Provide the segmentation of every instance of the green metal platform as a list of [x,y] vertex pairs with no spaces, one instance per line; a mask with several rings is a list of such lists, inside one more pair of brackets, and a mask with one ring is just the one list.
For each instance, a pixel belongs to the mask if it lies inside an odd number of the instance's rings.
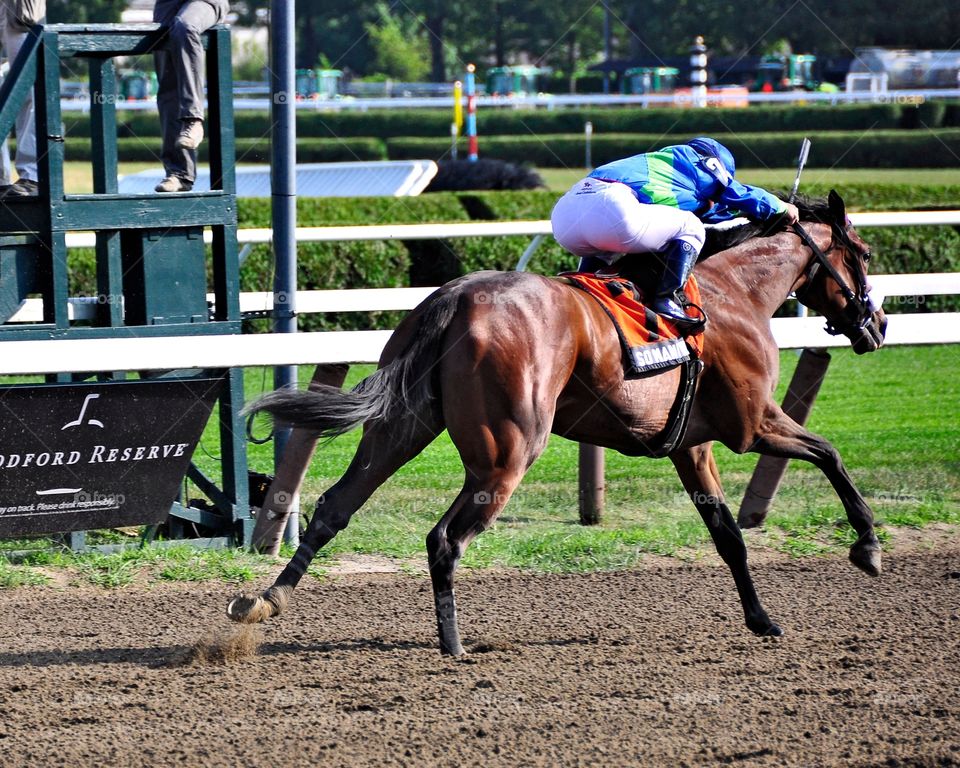
[[[122,195],[117,192],[117,74],[114,57],[149,53],[165,43],[164,32],[156,25],[53,25],[31,29],[0,90],[0,135],[9,135],[21,105],[32,88],[35,97],[40,193],[38,197],[5,199],[0,206],[0,340],[106,338],[241,333],[230,38],[227,28],[217,26],[205,34],[208,103],[207,130],[212,191],[194,193]],[[239,411],[242,406],[242,373],[241,369],[164,372],[163,377],[223,377],[226,384],[218,401],[223,476],[213,481],[191,466],[188,476],[212,501],[211,509],[193,509],[176,502],[171,513],[170,532],[189,522],[203,527],[203,533],[247,545],[252,531],[249,501],[244,431]],[[71,322],[68,313],[70,262],[65,240],[67,231],[96,232],[97,313],[93,322]],[[91,100],[91,138],[62,136],[60,80],[61,62],[70,59],[88,65]],[[63,166],[66,142],[92,141],[93,194],[67,194],[64,190]],[[43,322],[12,324],[6,322],[27,295],[43,298]],[[99,374],[100,381],[137,378],[123,371]],[[212,230],[212,249],[204,246],[203,230]],[[53,378],[61,383],[79,379],[68,373]],[[208,305],[208,290],[216,299]]]

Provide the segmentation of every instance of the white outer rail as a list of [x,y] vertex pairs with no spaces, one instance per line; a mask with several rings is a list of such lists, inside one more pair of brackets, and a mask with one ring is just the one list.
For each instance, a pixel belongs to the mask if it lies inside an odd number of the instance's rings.
[[[549,220],[528,220],[526,221],[447,223],[312,227],[297,227],[295,233],[298,242],[329,242],[346,241],[435,239],[465,237],[551,235],[552,231]],[[858,227],[931,225],[960,225],[960,210],[942,211],[884,212],[866,212],[850,214],[851,221]],[[238,243],[243,244],[264,244],[272,242],[272,228],[246,228],[238,231]],[[67,247],[94,247],[96,240],[93,232],[73,232],[66,235]],[[212,233],[205,229],[205,242],[212,242]]]
[[[71,340],[7,341],[3,348],[6,353],[0,361],[0,375],[11,375],[112,370],[151,370],[316,364],[340,362],[377,362],[391,331],[333,332]],[[297,228],[297,239],[304,242],[550,234],[550,221],[533,221],[306,228]],[[298,292],[297,313],[412,309],[435,288],[401,288]],[[886,345],[960,343],[960,312],[889,315]],[[870,280],[878,292],[888,296],[960,294],[960,273],[873,275]],[[847,339],[824,333],[822,317],[774,318],[770,325],[779,348],[827,347],[846,346]],[[859,213],[850,216],[856,226],[960,225],[960,211]],[[272,309],[272,293],[242,293],[242,311]],[[238,239],[243,243],[269,243],[273,235],[270,229],[241,230]],[[40,319],[40,300],[27,300],[15,320]],[[71,247],[90,247],[96,242],[93,233],[69,233],[66,242]],[[94,303],[95,299],[72,299],[72,310]]]
[[[0,375],[18,375],[68,372],[89,373],[107,370],[160,370],[290,365],[316,365],[326,363],[371,363],[377,361],[392,331],[338,331],[286,334],[214,335],[206,336],[65,340],[9,341],[3,343],[4,356],[0,360]],[[960,312],[889,316],[886,345],[906,345],[960,343]],[[778,318],[771,321],[772,331],[780,349],[848,346],[846,337],[828,335],[823,330],[823,318]]]

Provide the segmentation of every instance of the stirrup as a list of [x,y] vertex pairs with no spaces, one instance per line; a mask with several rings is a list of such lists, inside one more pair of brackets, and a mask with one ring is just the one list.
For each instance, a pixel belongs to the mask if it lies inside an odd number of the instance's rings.
[[689,316],[685,311],[681,302],[678,302],[674,296],[662,296],[656,298],[651,305],[651,309],[660,316],[673,324],[682,332],[694,332],[699,330],[705,325],[706,319],[705,313],[698,307],[701,317],[697,318]]

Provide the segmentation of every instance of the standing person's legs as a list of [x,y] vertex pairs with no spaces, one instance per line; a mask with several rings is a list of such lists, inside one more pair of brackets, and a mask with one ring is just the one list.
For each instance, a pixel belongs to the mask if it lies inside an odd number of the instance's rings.
[[165,48],[154,53],[155,67],[158,79],[157,105],[160,119],[162,142],[161,158],[166,178],[156,189],[162,192],[187,191],[191,188],[196,175],[196,152],[178,148],[176,143],[180,130],[178,85],[175,70],[172,64],[170,52]]
[[[17,182],[0,192],[4,196],[24,196],[37,194],[38,169],[37,164],[37,146],[35,120],[34,95],[31,88],[15,120],[15,132],[17,143],[15,166],[19,177]],[[26,38],[26,33],[14,30],[7,22],[5,5],[2,17],[2,43],[10,63],[15,60]]]
[[196,175],[196,149],[202,138],[202,122],[203,114],[204,98],[202,33],[221,20],[224,11],[200,0],[159,0],[154,10],[154,21],[169,26],[168,40],[164,48],[155,53],[155,63],[158,79],[158,94],[157,99],[163,139],[162,158],[166,177],[156,189],[160,192],[186,191],[192,188]]

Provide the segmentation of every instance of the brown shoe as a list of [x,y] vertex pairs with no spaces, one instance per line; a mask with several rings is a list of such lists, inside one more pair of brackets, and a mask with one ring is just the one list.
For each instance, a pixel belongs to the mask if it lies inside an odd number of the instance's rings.
[[181,121],[182,125],[180,132],[176,140],[175,145],[178,149],[195,150],[200,146],[204,136],[203,125],[202,120],[198,119],[185,119]]
[[159,193],[166,193],[187,192],[192,190],[192,184],[177,176],[170,175],[165,178],[155,187],[155,191]]

